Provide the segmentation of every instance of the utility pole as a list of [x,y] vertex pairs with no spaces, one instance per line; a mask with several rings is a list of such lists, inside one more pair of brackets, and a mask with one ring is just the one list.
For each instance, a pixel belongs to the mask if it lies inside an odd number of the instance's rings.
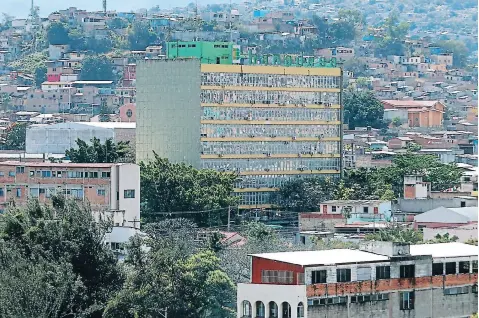
[[230,231],[230,227],[231,215],[231,206],[228,206],[228,221],[227,228],[228,232]]
[[103,7],[103,11],[106,15],[107,9],[107,0],[103,0],[102,3]]

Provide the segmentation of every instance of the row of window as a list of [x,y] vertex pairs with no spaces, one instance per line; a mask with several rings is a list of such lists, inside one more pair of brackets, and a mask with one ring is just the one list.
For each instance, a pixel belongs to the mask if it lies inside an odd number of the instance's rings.
[[201,81],[202,85],[231,86],[272,87],[277,87],[282,88],[286,87],[309,88],[339,88],[341,78],[332,76],[300,75],[268,74],[233,73],[214,73],[204,72],[202,74]]
[[[344,304],[348,303],[348,296],[339,296],[337,297],[332,297],[316,299],[312,299],[308,300],[308,306],[322,306],[338,304]],[[374,301],[381,301],[389,299],[389,293],[382,293],[380,294],[373,294],[354,296],[350,296],[350,303],[364,303]]]
[[229,103],[252,104],[271,104],[290,105],[315,104],[319,105],[324,104],[339,104],[340,100],[340,96],[339,93],[327,92],[305,92],[274,90],[276,91],[249,90],[251,91],[235,90],[211,90],[205,89],[201,91],[200,97],[201,103]]
[[[461,273],[465,274],[470,273],[470,267],[472,262],[472,273],[478,273],[478,262],[476,261],[468,262],[470,261],[459,261],[458,271],[456,271],[456,262],[438,263],[433,263],[432,276],[454,274]],[[399,278],[411,278],[415,277],[415,267],[414,263],[409,265],[400,265]],[[327,270],[320,270],[318,271],[312,271],[311,280],[311,284],[327,283]],[[351,282],[351,268],[336,269],[336,282]],[[383,279],[391,279],[390,272],[391,274],[390,266],[376,266],[376,280]],[[371,267],[357,267],[357,280],[360,281],[371,280]]]
[[[37,198],[41,195],[44,194],[47,199],[54,195],[59,193],[59,191],[66,196],[70,196],[74,198],[84,198],[84,192],[83,188],[76,188],[78,189],[72,188],[68,189],[48,188],[29,188],[29,193],[30,197]],[[124,191],[124,198],[126,199],[135,198],[135,189],[129,189]],[[22,188],[15,188],[15,197],[22,197]],[[106,189],[97,189],[97,196],[106,196]],[[5,195],[5,191],[3,187],[0,190],[0,197],[3,197]],[[7,192],[11,192],[11,189],[7,188]],[[119,200],[119,193],[117,196]]]
[[[311,175],[304,174],[306,175],[264,175],[244,176],[240,176],[237,180],[235,187],[238,188],[278,188],[291,181],[296,180],[299,178],[310,178]],[[321,174],[321,177],[334,179],[339,176],[336,174]]]
[[333,121],[339,120],[340,115],[338,109],[293,108],[253,108],[219,107],[211,107],[203,106],[203,114],[201,119],[218,120],[273,120],[271,121],[280,120],[285,120],[289,121],[300,120],[307,120],[314,121],[318,120]]
[[[267,317],[272,318],[278,318],[280,310],[283,318],[292,318],[292,310],[291,305],[287,302],[282,302],[280,309],[278,306],[274,301],[269,301],[267,311],[263,301],[255,301],[255,306],[254,313],[250,302],[244,299],[241,304],[241,318],[262,318]],[[302,302],[299,302],[296,308],[297,318],[304,318],[305,314],[304,305]],[[266,312],[268,314],[266,317]]]
[[275,154],[302,154],[339,153],[339,142],[335,141],[324,141],[302,142],[290,142],[286,141],[282,142],[269,141],[257,142],[220,142],[202,142],[201,145],[202,154],[268,154],[266,153]]
[[257,137],[269,137],[273,138],[278,137],[291,137],[292,139],[302,137],[314,137],[319,139],[329,137],[339,137],[340,129],[339,125],[273,125],[251,124],[233,124],[229,125],[219,124],[201,124],[201,137],[248,137],[252,138]]
[[220,171],[235,171],[239,172],[246,171],[290,171],[294,170],[299,172],[303,171],[318,170],[339,170],[340,158],[306,158],[301,158],[266,159],[204,159],[201,163],[203,169],[212,169]]
[[265,283],[269,283],[288,284],[293,284],[293,273],[292,271],[270,270],[262,270],[262,282]]
[[[40,178],[62,178],[65,176],[68,178],[91,178],[89,179],[96,178],[111,178],[111,173],[106,171],[102,172],[94,171],[80,171],[58,170],[32,170],[28,172],[31,178],[35,177]],[[12,177],[17,174],[21,174],[25,173],[25,167],[16,167],[16,171],[9,171],[8,175]],[[0,176],[4,176],[4,172],[0,170]]]

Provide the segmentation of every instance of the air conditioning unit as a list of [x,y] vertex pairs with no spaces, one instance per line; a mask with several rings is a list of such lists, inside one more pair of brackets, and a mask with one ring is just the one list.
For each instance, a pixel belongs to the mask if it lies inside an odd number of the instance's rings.
[[267,153],[266,155],[267,157],[271,157],[271,153]]
[[269,172],[271,170],[269,168],[265,168],[264,171]]
[[218,157],[223,157],[223,154],[218,154]]
[[296,140],[296,136],[294,136],[293,135],[292,140]]

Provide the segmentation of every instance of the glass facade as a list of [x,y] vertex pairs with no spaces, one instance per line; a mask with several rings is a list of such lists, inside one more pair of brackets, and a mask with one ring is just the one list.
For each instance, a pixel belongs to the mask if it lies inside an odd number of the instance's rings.
[[200,98],[202,106],[201,123],[201,167],[226,172],[234,172],[239,175],[235,194],[241,198],[240,207],[249,208],[262,207],[271,203],[271,194],[287,182],[300,178],[316,176],[327,177],[338,177],[341,169],[341,147],[340,70],[333,76],[329,70],[319,71],[312,75],[299,68],[284,68],[284,74],[277,74],[278,67],[268,73],[268,68],[259,67],[248,73],[232,68],[230,73],[227,67],[219,66],[217,70],[211,71],[211,65],[208,72],[201,73],[201,91]]

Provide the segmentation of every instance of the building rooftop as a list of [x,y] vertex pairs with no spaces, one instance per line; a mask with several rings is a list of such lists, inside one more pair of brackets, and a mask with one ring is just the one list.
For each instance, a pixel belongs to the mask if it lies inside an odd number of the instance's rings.
[[426,101],[406,100],[384,100],[381,102],[397,107],[414,107],[418,108],[425,107],[431,107],[435,105],[439,101]]
[[346,263],[358,263],[373,262],[388,261],[388,257],[358,250],[342,249],[335,249],[331,250],[311,251],[284,252],[276,253],[251,254],[252,256],[276,261],[293,264],[304,266],[321,265],[348,264]]
[[452,208],[446,208],[442,206],[437,208],[430,210],[415,216],[414,219],[415,222],[427,223],[464,224],[470,222],[478,222],[478,207]]
[[324,204],[328,204],[347,205],[362,205],[379,204],[384,202],[388,202],[390,201],[380,200],[331,200],[321,203]]
[[77,122],[78,124],[82,124],[96,127],[105,128],[109,128],[128,129],[135,129],[136,127],[136,122]]
[[420,255],[432,255],[433,258],[440,258],[468,256],[479,256],[479,247],[477,246],[461,243],[454,242],[452,243],[444,243],[428,244],[410,245],[410,254],[415,256]]

